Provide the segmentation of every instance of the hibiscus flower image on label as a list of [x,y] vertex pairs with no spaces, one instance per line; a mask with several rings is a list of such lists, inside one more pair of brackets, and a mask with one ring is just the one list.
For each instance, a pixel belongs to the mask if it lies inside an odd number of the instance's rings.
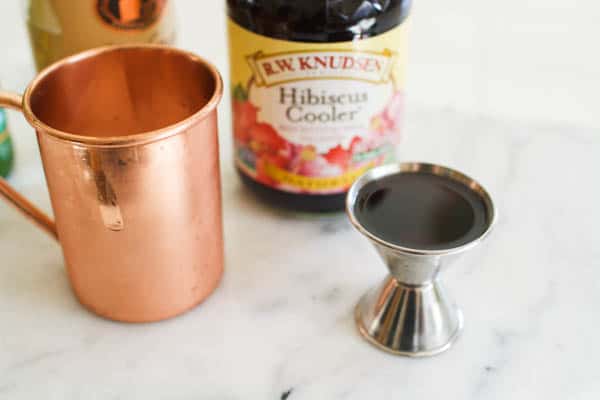
[[345,194],[355,179],[372,167],[394,161],[397,147],[401,140],[404,92],[404,73],[406,54],[406,20],[410,4],[407,0],[365,1],[278,1],[263,5],[250,1],[229,0],[228,4],[233,128],[236,166],[244,181],[265,200],[285,207],[307,211],[332,211],[343,209]]

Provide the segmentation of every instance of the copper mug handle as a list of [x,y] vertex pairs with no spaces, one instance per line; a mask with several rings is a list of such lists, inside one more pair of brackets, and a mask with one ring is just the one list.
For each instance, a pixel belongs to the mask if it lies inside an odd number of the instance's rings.
[[[58,236],[55,224],[53,220],[23,196],[11,187],[6,180],[0,177],[0,196],[4,198],[7,202],[11,204],[25,216],[43,230],[49,234],[58,241]],[[23,108],[22,103],[22,97],[17,94],[0,91],[0,106],[10,108],[22,112]]]

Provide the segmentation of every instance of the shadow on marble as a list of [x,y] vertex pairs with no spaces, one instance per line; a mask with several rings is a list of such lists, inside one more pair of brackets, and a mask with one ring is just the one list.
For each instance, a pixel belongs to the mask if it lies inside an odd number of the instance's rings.
[[58,315],[62,315],[75,312],[79,314],[85,310],[78,302],[69,284],[67,275],[61,259],[53,256],[47,257],[33,257],[24,255],[12,258],[10,263],[4,265],[4,278],[0,284],[0,295],[3,305],[0,309],[0,313],[7,312],[21,312],[25,315],[33,315],[40,312]]

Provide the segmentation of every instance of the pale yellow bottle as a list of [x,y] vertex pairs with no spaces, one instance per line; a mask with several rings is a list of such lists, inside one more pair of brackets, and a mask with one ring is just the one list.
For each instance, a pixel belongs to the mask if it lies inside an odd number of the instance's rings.
[[136,43],[151,43],[174,44],[175,38],[175,28],[173,0],[27,0],[26,9],[27,24],[34,58],[38,70],[62,58],[90,48],[111,44]]

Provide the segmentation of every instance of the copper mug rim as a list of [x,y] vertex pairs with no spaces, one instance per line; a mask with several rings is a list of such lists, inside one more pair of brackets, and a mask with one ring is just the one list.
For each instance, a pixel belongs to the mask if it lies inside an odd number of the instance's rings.
[[[167,45],[153,44],[121,44],[119,45],[109,45],[90,49],[65,58],[43,69],[27,87],[21,99],[15,99],[13,105],[22,107],[24,115],[31,125],[39,132],[43,132],[61,140],[79,143],[91,146],[106,147],[136,145],[160,140],[177,134],[183,131],[208,115],[215,109],[220,102],[223,94],[223,83],[222,78],[216,67],[210,62],[194,53]],[[66,65],[77,62],[103,54],[127,49],[152,49],[165,50],[188,58],[192,62],[202,65],[211,75],[215,83],[214,91],[208,101],[194,113],[183,119],[167,126],[157,129],[144,132],[126,135],[103,137],[81,135],[57,129],[47,124],[35,115],[31,106],[31,98],[42,81],[51,74]]]

